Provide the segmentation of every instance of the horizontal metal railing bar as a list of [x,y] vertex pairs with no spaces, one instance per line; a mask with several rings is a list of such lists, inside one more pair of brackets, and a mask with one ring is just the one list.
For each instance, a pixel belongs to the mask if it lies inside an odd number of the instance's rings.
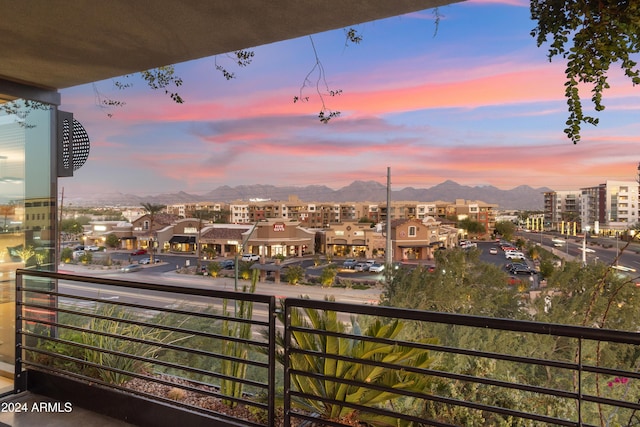
[[[432,395],[428,395],[421,393],[404,390],[400,388],[386,387],[364,382],[343,379],[338,377],[311,373],[293,369],[289,371],[290,375],[295,375],[323,380],[326,382],[332,382],[375,390],[428,401],[435,400]],[[485,404],[476,404],[481,406],[485,410],[504,415],[515,416],[522,418],[533,419],[536,417],[543,417],[548,420],[553,418],[543,415],[495,406],[489,406]],[[444,398],[448,404],[452,404],[460,406],[471,407],[466,403],[474,404],[475,402],[464,401]],[[332,403],[342,405],[343,401],[329,399]],[[310,398],[315,398],[318,396],[306,393],[301,393]],[[570,398],[577,398],[576,393],[572,396],[567,396]],[[539,418],[535,418],[538,422],[543,420]],[[478,383],[478,381],[470,381]]]
[[[312,427],[316,425],[313,423],[320,423],[324,426],[344,427],[349,425],[340,423],[330,420],[322,419],[316,416],[304,414],[305,413],[291,413],[291,418],[293,418],[308,421]],[[300,425],[305,425],[304,423]],[[449,427],[448,425],[444,427]],[[451,426],[454,427],[456,426]]]
[[533,358],[525,356],[518,356],[499,353],[474,350],[424,343],[375,337],[370,337],[362,335],[354,335],[347,333],[334,332],[301,327],[293,325],[289,327],[291,331],[296,331],[319,335],[331,336],[353,340],[354,339],[391,345],[396,345],[438,352],[442,352],[487,358],[527,364],[532,364],[565,369],[577,369],[578,364],[570,362]]
[[[39,308],[45,310],[91,318],[130,324],[138,326],[151,327],[158,329],[189,334],[212,339],[236,342],[258,347],[267,348],[268,342],[257,341],[201,331],[190,329],[173,327],[169,325],[165,325],[132,319],[122,318],[109,316],[62,308],[55,308],[45,305],[22,302],[17,302],[16,305],[31,308]],[[63,327],[66,324],[56,324]]]
[[17,269],[16,274],[25,277],[42,277],[44,278],[95,284],[109,285],[115,287],[157,291],[168,293],[202,296],[223,299],[228,299],[239,300],[269,304],[274,297],[272,296],[260,294],[218,290],[184,287],[172,285],[161,285],[140,281],[129,281],[92,276],[74,275],[34,270]]
[[[145,357],[133,355],[113,350],[110,350],[71,341],[62,340],[54,338],[39,336],[25,331],[24,335],[36,337],[45,340],[73,346],[102,353],[110,354],[116,356],[139,361],[192,373],[223,380],[228,380],[241,383],[262,389],[266,389],[268,384],[221,374],[217,372],[194,368],[183,365]],[[36,347],[30,347],[22,345],[22,349],[33,351],[41,354],[45,354],[51,357],[57,358],[58,354],[39,349]],[[102,370],[115,370],[106,366],[100,365]],[[244,363],[242,359],[237,359],[239,363]],[[215,385],[203,383],[203,385],[207,385],[215,387]],[[265,371],[269,366],[265,364],[264,367]],[[245,363],[248,365],[251,363]]]
[[[211,318],[219,320],[226,320],[238,323],[248,323],[268,327],[268,321],[252,320],[227,316],[223,314],[212,314],[202,313],[195,311],[188,311],[163,307],[151,306],[133,303],[121,302],[97,298],[80,296],[48,290],[25,288],[24,286],[16,290],[31,293],[77,300],[94,302],[102,304],[108,304],[154,311],[195,316],[200,317]],[[238,301],[255,302],[235,298],[234,301]],[[269,305],[267,303],[261,302],[261,304]]]
[[[22,351],[28,351],[80,364],[84,366],[183,389],[270,411],[274,402],[275,356],[271,353],[266,363],[208,352],[200,344],[195,348],[132,337],[123,334],[97,331],[60,323],[54,313],[67,314],[149,328],[164,333],[175,333],[207,339],[241,343],[261,351],[275,352],[275,315],[280,312],[273,296],[156,284],[19,269],[16,278],[16,338],[17,342],[16,365],[60,375],[68,375],[111,389],[116,389],[199,412],[225,417],[221,414],[144,392],[136,392],[95,378],[40,364],[39,360],[22,360]],[[640,379],[640,373],[616,368],[587,365],[579,348],[587,341],[617,343],[633,346],[640,346],[640,334],[623,331],[476,316],[314,300],[303,298],[285,298],[283,302],[284,312],[284,355],[289,358],[297,354],[307,357],[330,359],[385,369],[401,370],[434,378],[443,378],[491,387],[515,390],[533,394],[554,396],[564,402],[575,402],[576,408],[588,408],[589,413],[598,405],[640,412],[640,403],[603,397],[598,389],[592,390],[592,381],[599,381],[598,375]],[[559,337],[577,340],[575,360],[553,360],[449,346],[359,335],[347,332],[324,331],[291,324],[290,310],[307,308],[349,314],[436,324]],[[454,354],[508,363],[534,365],[557,369],[562,378],[569,378],[575,375],[578,380],[573,386],[571,380],[566,383],[569,388],[577,387],[576,392],[465,374],[357,358],[350,356],[295,348],[294,333],[308,334],[396,346],[445,354]],[[440,393],[430,394],[428,390],[405,390],[317,372],[293,369],[285,360],[285,419],[294,418],[338,426],[343,425],[291,409],[290,398],[303,398],[346,407],[360,411],[414,421],[423,425],[452,426],[436,420],[426,420],[388,408],[366,406],[358,402],[349,403],[329,397],[305,393],[290,387],[291,377],[297,382],[310,379],[363,388],[445,405],[462,407],[508,417],[556,425],[588,427],[580,418],[580,410],[570,420],[493,405],[500,402],[479,403],[479,399],[460,400]],[[177,296],[198,295],[197,305],[207,308],[205,298],[217,299],[210,304],[215,310],[222,299],[267,305],[269,321],[256,321],[217,314],[187,311],[176,304],[165,307],[79,296],[31,286],[29,277],[43,277],[48,279],[116,287],[112,292],[117,294],[117,288],[147,290]],[[23,328],[26,323],[50,326],[52,330],[69,329],[182,353],[213,358],[217,360],[256,366],[268,371],[266,383],[232,377],[198,368],[153,358],[40,335]],[[115,367],[108,367],[51,351],[22,345],[24,337],[38,338],[168,368],[183,378],[182,373],[200,374],[205,381],[186,380],[192,385],[184,385]],[[268,327],[271,339],[257,341],[143,321],[146,314],[150,318],[153,313],[168,313]],[[224,379],[257,388],[268,388],[268,404],[259,404],[254,401],[222,395],[213,391],[219,386],[207,383],[209,378]],[[129,319],[94,313],[73,306],[73,301],[93,303],[142,310],[137,318]],[[20,301],[38,295],[67,298],[72,301],[53,301],[53,306],[46,303]],[[30,309],[51,312],[51,317],[25,314]],[[583,378],[589,380],[589,389],[580,384]],[[272,426],[274,418],[271,411],[267,422]],[[204,391],[196,386],[211,388]],[[572,358],[570,351],[564,359]],[[234,416],[228,420],[240,421]]]
[[633,332],[577,326],[519,320],[504,319],[451,313],[425,311],[382,306],[354,305],[347,303],[299,298],[288,298],[284,300],[286,307],[308,308],[347,313],[369,315],[377,317],[383,317],[446,324],[477,327],[516,332],[527,332],[536,334],[561,336],[588,340],[640,345],[640,334]]
[[[398,365],[364,359],[359,359],[327,353],[323,353],[306,350],[295,349],[291,348],[289,353],[303,354],[315,357],[320,357],[356,363],[360,365],[374,366],[394,370],[399,370],[436,377],[452,379],[473,383],[479,383],[498,387],[518,390],[567,398],[577,399],[580,395],[576,392],[548,388],[526,384],[514,383],[482,377],[477,377],[463,374],[459,374],[427,368],[420,368],[404,365]],[[315,376],[315,374],[309,374],[309,376]],[[361,383],[366,386],[369,384]],[[297,372],[292,369],[291,372]]]
[[[477,404],[473,402],[450,399],[446,399],[446,403],[473,409],[495,413],[524,419],[571,427],[586,426],[577,422],[542,415],[507,409],[505,408],[491,406],[484,404]],[[424,418],[417,417],[399,413],[387,411],[383,409],[365,406],[348,402],[335,400],[321,396],[313,395],[292,390],[289,395],[304,398],[312,399],[329,404],[334,404],[378,415],[389,416],[419,423],[424,421]],[[431,400],[440,401],[440,399],[427,398],[426,400]]]
[[[141,379],[147,381],[165,385],[171,387],[175,387],[221,399],[232,401],[256,407],[266,408],[266,405],[256,401],[238,398],[202,389],[195,387],[164,380],[156,377],[153,377],[115,368],[107,367],[91,362],[86,361],[69,356],[52,353],[29,347],[23,347],[24,350],[33,351],[40,354],[51,355],[54,357],[76,363],[121,374],[125,376]],[[90,377],[65,370],[61,370],[27,360],[22,359],[21,362],[26,365],[37,367],[41,370],[47,372],[67,375],[71,373],[75,377],[91,383],[99,383],[106,386],[112,386],[126,391],[131,390],[112,383],[108,383],[98,378]],[[208,387],[216,388],[219,386],[203,383],[199,383]],[[191,380],[185,380],[192,383],[197,383]]]
[[[226,361],[246,366],[253,366],[265,370],[266,383],[205,370],[121,351],[110,350],[97,346],[56,339],[57,342],[142,363],[165,367],[176,372],[192,373],[208,378],[214,378],[265,390],[270,397],[275,391],[274,379],[275,359],[273,354],[267,363],[240,356],[218,354],[196,348],[190,348],[159,341],[133,337],[127,334],[98,331],[57,321],[57,314],[76,315],[89,321],[95,319],[113,323],[121,323],[124,327],[139,326],[164,335],[173,333],[205,339],[237,343],[266,353],[275,351],[274,341],[255,340],[156,323],[151,323],[138,316],[145,316],[149,313],[168,314],[172,313],[232,323],[241,323],[257,327],[266,327],[275,338],[275,296],[199,289],[122,281],[92,277],[63,275],[49,272],[26,272],[18,270],[16,278],[16,302],[17,342],[22,343],[22,337],[32,337],[36,339],[52,339],[23,329],[18,325],[39,324],[58,330],[67,329],[149,346],[160,351],[170,350],[187,354],[210,357],[220,362]],[[35,283],[28,280],[31,276],[51,279],[44,286],[54,288],[53,280],[59,279],[91,285],[119,286],[124,289],[148,290],[176,297],[192,295],[202,298],[198,304],[206,308],[204,298],[213,298],[212,307],[220,306],[220,300],[232,300],[229,307],[235,304],[249,303],[264,304],[269,315],[267,322],[234,317],[227,311],[224,315],[188,311],[173,307],[165,307],[79,296],[50,289],[43,290],[43,282]],[[161,384],[170,387],[177,387],[233,403],[251,406],[265,411],[270,424],[274,418],[274,397],[269,398],[266,403],[216,393],[220,386],[184,378],[191,384],[207,387],[208,391],[113,367],[109,367],[53,352],[27,346],[18,345],[16,355],[16,366],[41,370],[57,375],[72,376],[86,382],[129,393],[128,389],[100,380],[94,376],[75,374],[67,370],[38,364],[35,360],[23,360],[21,355],[26,351],[77,364],[84,369],[94,369]],[[88,310],[73,308],[73,301],[139,310],[141,313],[132,313],[131,318],[92,313]],[[239,418],[187,405],[187,407],[201,412],[212,413],[219,417],[237,422]],[[176,405],[175,401],[151,394],[135,392],[135,394]],[[28,316],[29,309],[47,314],[43,319],[40,315]],[[49,298],[53,304],[28,301]],[[261,426],[243,419],[243,424]],[[117,289],[108,291],[117,294]],[[67,300],[61,304],[63,298]]]
[[[28,322],[30,321],[52,326],[88,333],[101,336],[135,342],[142,344],[148,344],[171,350],[182,351],[194,354],[221,359],[264,368],[268,368],[268,364],[264,362],[250,360],[237,358],[232,356],[228,356],[209,352],[203,350],[193,349],[172,344],[149,341],[137,338],[97,331],[90,329],[64,324],[26,317],[19,317],[23,320]],[[21,333],[26,333],[27,331],[20,330]],[[47,337],[38,336],[42,339]]]
[[[224,413],[201,407],[192,405],[161,396],[124,387],[97,379],[92,378],[91,385],[104,388],[109,390],[115,389],[128,394],[140,396],[155,401],[160,401],[168,404],[172,406],[176,406],[192,413],[202,414],[209,417],[215,416],[230,421],[238,422],[237,418]],[[210,393],[199,389],[169,382],[163,381],[155,381],[165,385],[216,397]],[[64,371],[64,376],[72,377],[82,381],[86,382],[86,377],[68,371]],[[30,362],[29,365],[42,372],[52,372],[48,367]],[[243,423],[257,427],[264,427],[264,425],[243,419]],[[259,407],[264,410],[266,405],[251,401],[247,401],[253,406]],[[144,379],[148,379],[148,377],[137,375],[131,375],[137,378]],[[239,399],[229,398],[225,395],[225,399],[237,401]],[[56,375],[54,371],[51,375]],[[215,422],[215,418],[211,420]],[[242,401],[237,403],[244,403]]]

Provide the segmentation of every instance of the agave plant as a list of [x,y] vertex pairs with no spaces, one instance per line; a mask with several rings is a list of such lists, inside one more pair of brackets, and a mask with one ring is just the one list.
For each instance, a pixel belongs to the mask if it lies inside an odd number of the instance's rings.
[[[289,365],[291,369],[321,376],[291,375],[292,387],[304,394],[321,397],[341,402],[369,407],[385,407],[403,396],[390,390],[402,390],[421,392],[428,388],[428,381],[425,376],[405,371],[402,367],[427,368],[433,363],[427,351],[399,345],[374,342],[364,339],[339,337],[294,330],[292,337],[294,347],[319,354],[295,353],[290,354]],[[357,320],[352,317],[350,325],[338,321],[337,312],[309,309],[291,311],[291,324],[313,330],[342,333],[350,329],[352,335],[389,339],[395,339],[405,324],[397,319],[387,322],[376,319],[361,331]],[[292,403],[299,409],[318,414],[324,418],[333,420],[356,419],[372,425],[385,426],[405,424],[400,420],[383,416],[359,412],[353,408],[339,403],[329,403],[310,398],[296,397]],[[276,339],[279,350],[276,357],[280,363],[284,362],[283,344],[285,339],[279,332]],[[374,361],[397,365],[398,369],[367,365],[359,361]],[[332,380],[333,378],[351,381],[349,384]],[[283,320],[282,310],[278,316]],[[424,340],[432,343],[436,340]]]

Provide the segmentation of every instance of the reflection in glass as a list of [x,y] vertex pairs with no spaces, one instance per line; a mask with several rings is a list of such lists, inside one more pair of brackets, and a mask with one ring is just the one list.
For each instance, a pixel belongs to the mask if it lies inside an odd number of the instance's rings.
[[15,335],[15,271],[19,268],[33,268],[55,270],[55,223],[56,195],[51,192],[56,190],[51,169],[52,143],[52,126],[53,110],[42,104],[29,103],[19,100],[4,105],[0,112],[0,394],[13,390]]

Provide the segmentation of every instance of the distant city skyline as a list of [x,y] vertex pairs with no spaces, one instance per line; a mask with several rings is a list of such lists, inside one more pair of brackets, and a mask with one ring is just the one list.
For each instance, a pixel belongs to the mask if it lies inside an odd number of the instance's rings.
[[[256,57],[248,67],[236,69],[226,55],[176,65],[176,72],[185,82],[178,90],[186,104],[174,104],[164,93],[152,91],[134,77],[134,87],[118,92],[111,81],[62,90],[62,110],[73,112],[89,133],[92,143],[89,160],[72,178],[61,178],[59,185],[68,197],[88,197],[96,194],[127,193],[150,196],[181,191],[200,195],[221,186],[264,184],[279,186],[323,185],[336,190],[358,180],[385,183],[387,167],[391,168],[392,188],[428,188],[450,179],[467,186],[491,185],[507,191],[522,184],[561,191],[593,186],[608,180],[635,180],[640,156],[640,124],[637,120],[640,92],[616,69],[611,68],[611,89],[605,92],[606,110],[597,114],[601,121],[597,127],[583,126],[581,143],[573,145],[563,133],[567,114],[564,96],[564,62],[547,62],[547,47],[538,48],[529,33],[532,28],[527,0],[467,1],[440,8],[437,28],[432,10],[355,26],[363,37],[362,44],[346,46],[343,29],[313,36],[314,45],[323,66],[329,89],[342,91],[342,95],[323,98],[328,108],[340,111],[342,115],[322,125],[316,116],[322,104],[309,86],[301,94],[310,98],[307,103],[292,102],[315,63],[313,46],[307,37],[254,48]],[[123,108],[104,109],[96,106],[96,99],[110,97],[127,103]],[[215,69],[216,62],[232,70],[238,77],[227,82]],[[585,109],[590,114],[589,91],[584,89]]]

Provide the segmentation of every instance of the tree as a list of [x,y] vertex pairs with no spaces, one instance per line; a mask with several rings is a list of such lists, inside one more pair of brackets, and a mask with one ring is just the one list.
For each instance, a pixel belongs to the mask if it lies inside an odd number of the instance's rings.
[[320,282],[323,287],[330,287],[332,286],[337,275],[337,269],[335,265],[331,264],[324,268],[323,267],[320,277]]
[[66,233],[76,236],[83,234],[83,229],[82,222],[78,219],[63,219],[61,222],[61,230]]
[[113,248],[118,247],[120,240],[114,233],[111,233],[106,236],[105,241],[105,245],[108,247]]
[[63,249],[62,249],[60,257],[62,261],[66,263],[70,262],[73,258],[73,251],[71,248],[67,247]]
[[220,263],[216,262],[210,262],[207,266],[207,271],[209,275],[213,278],[216,278],[221,270],[222,270],[222,267]]
[[[167,207],[164,205],[148,203],[142,203],[141,205],[145,210],[149,216],[149,235],[151,241],[154,235],[154,224],[155,216]],[[154,261],[154,251],[152,246],[149,251],[151,265]]]
[[364,224],[368,223],[371,224],[375,224],[375,221],[365,216],[362,216],[358,221],[358,223],[362,223]]
[[16,250],[16,253],[22,262],[26,264],[29,259],[35,255],[35,251],[33,247],[31,246],[27,246]]
[[303,279],[305,275],[305,269],[299,265],[294,265],[287,268],[285,275],[285,279],[288,283],[292,285],[296,285],[299,281]]
[[469,235],[476,235],[483,234],[487,231],[484,225],[476,221],[474,221],[468,218],[463,219],[458,222],[458,227],[466,230]]
[[634,85],[640,84],[640,77],[636,62],[630,56],[640,52],[640,3],[636,1],[598,0],[571,1],[531,0],[530,6],[531,16],[538,23],[531,33],[540,47],[551,38],[548,54],[549,61],[558,55],[567,60],[565,91],[569,115],[564,132],[575,145],[580,139],[581,123],[597,125],[598,119],[584,114],[579,91],[579,85],[591,86],[592,100],[596,112],[605,109],[602,99],[603,91],[609,87],[607,74],[612,64],[619,63],[626,76],[630,78]]
[[510,221],[500,221],[495,223],[495,233],[507,240],[511,240],[515,232],[516,227],[514,223]]
[[207,258],[212,259],[217,255],[217,253],[214,247],[210,245],[208,245],[202,249]]

